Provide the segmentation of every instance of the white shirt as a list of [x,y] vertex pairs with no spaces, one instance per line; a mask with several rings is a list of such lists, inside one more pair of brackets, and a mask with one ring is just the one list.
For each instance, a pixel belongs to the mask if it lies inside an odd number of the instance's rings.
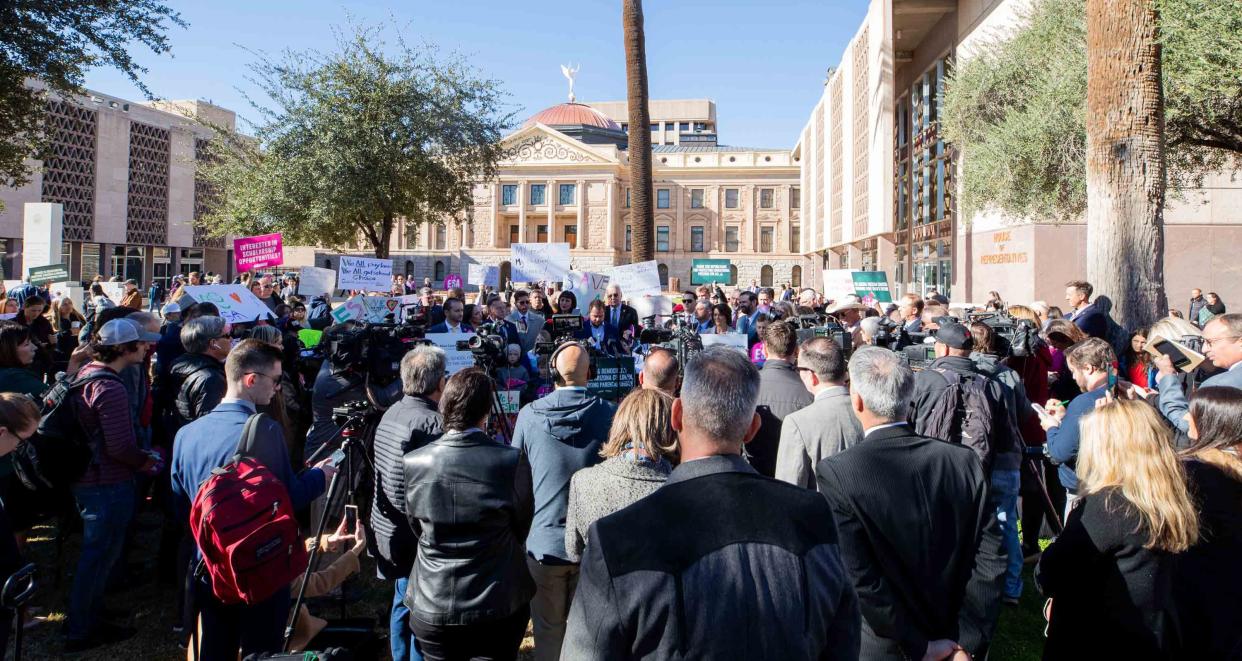
[[864,434],[864,438],[870,436],[873,432],[884,429],[908,424],[904,422],[892,422],[874,426],[865,430]]

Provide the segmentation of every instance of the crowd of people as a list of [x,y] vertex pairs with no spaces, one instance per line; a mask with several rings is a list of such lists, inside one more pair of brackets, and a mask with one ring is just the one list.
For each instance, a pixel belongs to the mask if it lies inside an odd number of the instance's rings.
[[[1242,654],[1242,457],[1242,319],[1209,292],[1149,328],[1122,329],[1085,281],[1067,283],[1064,310],[1039,301],[1008,305],[996,291],[980,309],[966,309],[933,290],[885,304],[851,295],[829,300],[813,289],[699,287],[676,296],[677,325],[699,335],[736,334],[744,339],[688,353],[642,341],[650,326],[615,284],[586,304],[553,286],[442,295],[397,276],[388,295],[418,295],[408,317],[431,333],[484,332],[501,337],[505,350],[494,365],[451,370],[444,349],[411,341],[389,383],[378,382],[340,346],[303,354],[306,328],[331,337],[354,324],[332,324],[328,297],[300,298],[295,276],[247,274],[237,278],[271,309],[268,318],[232,325],[183,289],[217,280],[195,273],[141,293],[131,280],[119,305],[93,282],[85,311],[28,283],[5,294],[0,343],[0,575],[21,568],[27,533],[40,521],[82,531],[62,633],[67,653],[113,645],[136,631],[108,606],[110,587],[125,580],[138,513],[161,519],[156,578],[170,586],[178,641],[199,659],[362,645],[372,632],[348,632],[308,610],[302,596],[327,593],[353,573],[372,570],[386,586],[387,644],[393,659],[514,659],[529,624],[536,659],[695,658],[818,659],[986,659],[1001,621],[1024,593],[1024,567],[1034,565],[1034,586],[1047,598],[1045,658],[1232,658]],[[590,387],[600,357],[634,355],[640,368],[636,389],[610,401]],[[365,461],[350,461],[342,445],[342,407],[353,401],[370,405]],[[80,467],[56,469],[67,452],[47,452],[66,420],[84,453]],[[498,391],[523,393],[511,432],[496,434]],[[896,336],[926,347],[930,361],[918,365],[884,339]],[[554,317],[582,315],[571,336],[552,338]],[[341,481],[357,486],[356,503],[335,498]],[[14,613],[0,610],[0,643],[6,643]],[[809,318],[835,332],[801,333]],[[229,498],[243,484],[253,496]]]

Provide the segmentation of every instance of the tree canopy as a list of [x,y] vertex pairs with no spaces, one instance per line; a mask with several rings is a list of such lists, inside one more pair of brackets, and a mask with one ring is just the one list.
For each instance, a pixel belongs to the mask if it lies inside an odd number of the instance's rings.
[[282,232],[288,242],[339,247],[352,244],[361,236],[384,258],[396,223],[446,222],[472,211],[474,183],[494,176],[501,134],[513,122],[513,114],[502,109],[504,95],[498,82],[482,77],[460,56],[439,56],[433,46],[412,47],[400,40],[389,54],[378,30],[360,28],[339,37],[333,52],[288,52],[278,59],[262,58],[251,67],[253,80],[272,105],[251,101],[261,118],[253,139],[216,128],[218,135],[199,171],[214,193],[214,208],[198,222],[213,235]]
[[[944,133],[963,152],[961,205],[965,219],[987,207],[1018,216],[1060,220],[1082,217],[1087,199],[1085,176],[1086,142],[1087,58],[1085,6],[1082,0],[1036,0],[1023,17],[1023,27],[1010,35],[986,43],[975,56],[959,64],[946,85]],[[1162,45],[1169,182],[1174,189],[1198,183],[1204,174],[1226,166],[1230,158],[1242,152],[1242,49],[1237,48],[1237,35],[1242,33],[1242,4],[1212,0],[1158,0]]]
[[158,0],[7,0],[0,3],[0,183],[16,186],[27,183],[30,173],[24,160],[31,155],[39,156],[46,144],[42,128],[46,110],[44,90],[26,86],[27,79],[35,79],[64,96],[81,93],[85,71],[97,67],[113,67],[124,73],[146,94],[151,96],[138,76],[147,71],[133,60],[128,50],[132,44],[141,44],[159,55],[169,50],[166,30],[169,24],[186,27],[180,15]]

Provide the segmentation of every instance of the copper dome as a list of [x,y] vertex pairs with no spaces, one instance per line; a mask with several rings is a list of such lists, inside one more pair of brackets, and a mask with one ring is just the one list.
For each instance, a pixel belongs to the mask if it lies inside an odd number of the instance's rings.
[[563,103],[545,109],[534,115],[524,122],[523,128],[539,123],[549,126],[584,125],[617,131],[621,131],[620,125],[610,118],[589,106],[577,103]]

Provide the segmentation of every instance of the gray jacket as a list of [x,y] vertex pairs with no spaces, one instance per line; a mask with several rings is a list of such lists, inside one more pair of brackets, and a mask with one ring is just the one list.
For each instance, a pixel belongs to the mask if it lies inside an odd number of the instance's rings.
[[565,546],[569,561],[579,563],[586,544],[588,528],[596,520],[620,510],[654,492],[664,483],[672,469],[667,461],[662,460],[658,463],[634,461],[620,456],[609,458],[597,465],[580,470],[571,478],[565,528]]
[[746,444],[745,449],[751,463],[760,474],[770,477],[775,475],[782,423],[787,416],[811,404],[814,400],[797,374],[796,367],[786,360],[769,358],[760,371],[760,386],[756,412],[760,415],[762,424],[752,441]]
[[848,389],[843,386],[830,387],[816,397],[812,404],[787,416],[782,423],[775,478],[808,489],[818,490],[815,468],[822,459],[836,454],[858,443],[862,438],[862,428],[851,409]]

